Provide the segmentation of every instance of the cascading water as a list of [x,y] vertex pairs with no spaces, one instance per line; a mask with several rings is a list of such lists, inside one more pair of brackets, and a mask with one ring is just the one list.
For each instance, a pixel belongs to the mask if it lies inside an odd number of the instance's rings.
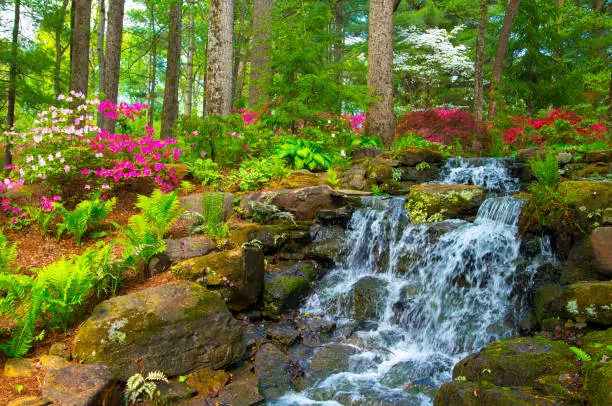
[[[350,358],[348,370],[333,374],[300,393],[290,393],[271,403],[277,405],[337,404],[364,405],[412,405],[431,404],[433,393],[444,381],[451,379],[452,366],[468,353],[477,350],[491,342],[515,334],[521,315],[521,289],[515,289],[516,278],[533,275],[538,265],[551,258],[535,258],[528,267],[519,269],[520,246],[516,225],[523,201],[509,197],[488,198],[480,208],[474,223],[456,220],[420,225],[411,224],[405,210],[403,198],[363,198],[363,207],[355,212],[350,222],[345,244],[346,256],[318,284],[303,311],[335,320],[341,331],[352,331],[348,338],[339,334],[337,340],[358,347],[358,352]],[[505,180],[486,181],[496,185],[504,184]],[[550,251],[543,249],[543,255],[548,256]]]
[[510,170],[510,166],[516,162],[512,159],[488,158],[449,158],[441,171],[441,179],[433,183],[458,184],[470,184],[484,187],[491,192],[507,194],[518,192],[520,188],[520,184],[517,178],[513,177]]

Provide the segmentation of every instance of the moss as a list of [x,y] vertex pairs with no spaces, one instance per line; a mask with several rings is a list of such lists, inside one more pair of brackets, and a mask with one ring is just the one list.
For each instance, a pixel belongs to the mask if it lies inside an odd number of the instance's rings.
[[410,215],[413,222],[439,221],[448,218],[459,218],[476,214],[478,208],[485,198],[485,193],[483,188],[477,186],[465,185],[451,185],[424,184],[411,187],[410,192],[410,200],[406,203],[406,208]]
[[439,406],[453,405],[454,406],[467,406],[471,405],[486,406],[493,406],[552,405],[557,404],[555,398],[543,396],[537,393],[532,389],[528,387],[499,387],[486,382],[477,383],[462,381],[455,381],[445,383],[438,392],[435,398],[434,405]]
[[591,405],[608,405],[612,404],[612,362],[607,362],[605,363],[598,363],[595,367],[588,370],[585,375],[584,388],[584,392]]
[[285,311],[297,305],[309,292],[311,287],[309,278],[305,277],[285,277],[279,276],[273,281],[265,284],[264,295],[264,304],[269,312],[273,313]]
[[534,305],[534,309],[537,320],[540,322],[553,316],[558,316],[560,312],[561,300],[562,294],[564,290],[560,285],[545,285],[539,289],[535,296]]
[[612,183],[608,182],[590,181],[566,181],[560,183],[558,187],[558,192],[565,196],[567,203],[576,207],[586,207],[590,212],[598,209],[603,209],[612,206]]
[[610,329],[591,332],[584,336],[582,342],[582,347],[591,357],[593,361],[599,362],[605,357],[612,359],[612,328],[608,328]]
[[567,317],[575,318],[579,316],[590,322],[607,325],[612,325],[612,282],[585,282],[578,283],[568,286],[563,296],[564,310]]

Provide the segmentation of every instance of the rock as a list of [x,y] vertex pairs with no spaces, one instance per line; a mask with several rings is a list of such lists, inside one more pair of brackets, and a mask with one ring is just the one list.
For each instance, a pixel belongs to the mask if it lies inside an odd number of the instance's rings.
[[177,278],[196,281],[209,289],[217,291],[223,298],[230,309],[236,311],[240,311],[248,308],[257,302],[263,288],[265,265],[263,251],[258,248],[240,248],[229,251],[224,251],[186,260],[172,267],[172,272]]
[[310,225],[299,224],[297,225],[291,224],[276,224],[272,225],[247,225],[232,229],[230,232],[230,240],[234,246],[238,247],[253,240],[258,240],[263,246],[264,254],[269,255],[277,254],[278,252],[301,253],[305,247],[311,242],[310,231]]
[[543,287],[536,295],[536,313],[539,321],[549,318],[558,317],[567,318],[581,322],[588,322],[608,326],[612,325],[612,282],[579,282],[566,287],[550,286]]
[[375,319],[382,312],[384,312],[384,308],[377,307],[383,302],[387,293],[386,285],[388,284],[384,280],[369,276],[358,280],[353,287],[353,310],[354,314],[353,319],[358,322]]
[[347,169],[341,171],[338,176],[339,182],[339,187],[345,190],[365,191],[370,189],[372,182],[366,181],[365,176],[366,172],[363,165],[355,165]]
[[3,373],[3,376],[8,377],[29,377],[33,376],[32,365],[32,360],[27,358],[9,358],[5,361]]
[[405,166],[412,167],[417,165],[423,162],[430,163],[442,163],[444,159],[441,152],[428,149],[420,148],[412,147],[414,148],[408,148],[396,153],[395,157],[399,163],[400,166]]
[[612,362],[609,361],[604,363],[599,363],[586,371],[585,375],[583,392],[591,405],[612,405]]
[[285,346],[289,346],[296,342],[299,339],[300,333],[296,330],[286,325],[277,324],[270,327],[266,329],[266,335],[270,340],[274,341],[279,344]]
[[492,406],[522,406],[535,405],[542,406],[555,405],[557,400],[553,397],[545,397],[531,389],[526,387],[500,387],[486,383],[477,384],[472,382],[460,381],[451,381],[443,384],[436,394],[434,402],[434,406],[445,406],[449,405],[458,406],[469,406],[473,405]]
[[371,180],[378,184],[393,178],[393,169],[388,162],[376,160],[372,160],[363,165],[366,171],[365,177]]
[[184,164],[176,163],[168,163],[164,165],[168,171],[172,171],[176,177],[179,183],[183,180],[188,179],[192,179],[191,173],[190,173],[188,165]]
[[180,403],[193,397],[197,394],[197,391],[184,382],[158,382],[157,385],[156,397],[158,391],[159,394],[160,403],[166,404],[170,403],[174,404],[176,403]]
[[451,218],[468,218],[476,215],[479,207],[484,201],[486,196],[484,188],[478,186],[466,185],[427,184],[413,186],[410,190],[410,198],[406,205],[406,207],[410,215],[412,222],[417,223],[431,221],[438,221]]
[[278,315],[293,310],[297,310],[302,303],[308,296],[312,289],[311,283],[316,279],[317,275],[316,269],[314,264],[309,262],[302,262],[298,263],[290,263],[282,265],[279,269],[266,272],[264,280],[264,292],[263,296],[265,309],[271,314]]
[[316,220],[320,224],[324,226],[339,226],[345,229],[347,225],[351,218],[352,214],[347,208],[341,208],[339,209],[320,210],[317,214]]
[[186,382],[190,387],[195,389],[201,395],[212,397],[216,397],[223,389],[225,385],[229,382],[231,378],[230,374],[222,370],[213,371],[213,370],[207,368],[205,369],[201,369],[188,375]]
[[9,402],[6,406],[44,406],[48,405],[52,403],[49,399],[36,397],[37,396],[24,396],[13,400]]
[[53,356],[57,356],[65,359],[69,361],[71,360],[71,356],[70,349],[65,343],[58,342],[51,345],[48,354]]
[[565,152],[559,152],[558,155],[558,160],[559,164],[564,165],[570,163],[573,157],[571,153]]
[[612,150],[599,150],[597,151],[592,151],[585,153],[584,157],[584,161],[588,163],[592,163],[601,162],[608,163],[612,162]]
[[593,164],[569,164],[564,167],[564,170],[567,177],[574,179],[579,179],[592,178],[599,179],[606,178],[611,170],[610,164],[604,163],[595,163]]
[[[202,201],[202,193],[197,193],[186,196],[180,197],[180,204],[188,211],[197,212],[195,213],[203,214]],[[230,217],[233,213],[234,201],[234,196],[230,193],[226,192],[223,200],[222,221],[226,222]]]
[[585,335],[582,339],[582,347],[591,357],[594,362],[604,362],[607,358],[608,360],[612,359],[612,328],[608,328],[607,330],[600,330],[591,332]]
[[333,190],[328,186],[315,186],[296,189],[285,189],[274,191],[262,191],[243,196],[241,200],[240,206],[248,215],[253,210],[248,203],[252,201],[263,203],[263,202],[277,206],[280,210],[292,213],[296,220],[311,220],[315,218],[317,212],[322,209],[329,209],[335,207],[332,200]]
[[208,237],[199,235],[201,236],[191,236],[178,239],[165,239],[166,247],[167,247],[165,253],[172,262],[177,262],[196,257],[203,256],[213,251],[218,247],[215,241]]
[[561,341],[554,341],[538,336],[534,337],[522,337],[503,340],[490,344],[477,353],[472,354],[457,363],[453,370],[453,379],[462,376],[468,380],[474,382],[486,381],[498,386],[528,386],[541,376],[568,374],[572,375],[579,374],[581,368],[575,361],[575,357],[568,345]]
[[346,231],[344,227],[336,226],[326,227],[316,224],[310,229],[311,237],[313,242],[308,249],[307,257],[312,258],[326,265],[333,265],[337,259],[339,259],[343,252],[344,248],[344,242],[346,234]]
[[558,192],[562,194],[566,199],[568,204],[572,205],[578,208],[583,206],[590,211],[594,211],[598,209],[602,210],[608,207],[612,207],[612,182],[586,181],[564,181],[559,184],[558,188]]
[[232,380],[223,390],[216,400],[220,405],[245,406],[249,406],[263,404],[264,399],[259,392],[258,387],[258,380],[257,375],[252,372],[250,365],[245,363],[244,365],[237,369],[231,371],[232,375]]
[[531,160],[538,158],[538,155],[542,159],[546,158],[547,153],[547,149],[543,147],[531,147],[533,148],[521,149],[517,151],[517,159],[522,162],[526,163]]
[[126,380],[136,372],[161,370],[169,376],[178,376],[200,368],[222,368],[242,359],[245,352],[241,329],[227,309],[219,296],[194,283],[179,281],[149,288],[138,292],[109,299],[96,306],[90,318],[77,330],[73,354],[78,360],[86,362],[105,362],[120,380]]
[[358,352],[356,348],[352,346],[342,344],[332,343],[319,348],[315,352],[305,376],[304,376],[299,384],[303,387],[310,387],[323,380],[332,374],[349,370],[349,358]]
[[65,359],[60,357],[49,355],[44,355],[40,357],[40,364],[42,368],[47,369],[59,369],[64,368],[72,364]]
[[563,264],[559,281],[562,284],[569,284],[589,280],[597,280],[602,279],[602,275],[598,271],[598,267],[595,261],[593,250],[590,243],[589,238],[585,236],[576,239],[569,252],[567,260]]
[[42,389],[42,396],[51,400],[55,403],[66,405],[82,406],[115,405],[120,402],[115,391],[115,380],[110,368],[103,364],[95,363],[97,364],[77,365],[73,365],[57,370],[50,369],[45,377]]
[[307,187],[317,186],[325,184],[323,179],[322,174],[313,173],[307,170],[297,170],[299,171],[294,171],[280,181],[279,186],[284,189],[295,189]]
[[267,400],[278,398],[293,389],[293,378],[292,369],[289,363],[289,357],[274,344],[267,343],[262,345],[256,353],[254,362],[256,374],[258,378],[258,388],[265,398]]
[[612,208],[609,207],[604,210],[602,217],[602,221],[603,225],[610,226],[612,225]]
[[351,155],[352,161],[357,161],[366,158],[374,158],[378,156],[382,153],[382,149],[378,147],[362,147],[356,149],[352,151]]
[[407,181],[420,183],[424,183],[434,181],[439,178],[440,174],[440,165],[430,165],[425,167],[403,167],[397,169],[399,176],[399,180],[403,181]]
[[410,188],[415,185],[415,182],[410,181],[406,182],[389,179],[384,182],[379,188],[381,192],[386,193],[393,196],[404,195],[408,194],[410,192]]
[[593,251],[598,270],[602,274],[609,277],[612,277],[612,227],[601,227],[596,229],[591,233],[590,238],[591,247]]

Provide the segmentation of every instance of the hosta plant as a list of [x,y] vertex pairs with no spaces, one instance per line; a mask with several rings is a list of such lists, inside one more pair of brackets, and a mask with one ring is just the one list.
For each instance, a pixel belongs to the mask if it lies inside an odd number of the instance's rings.
[[277,156],[281,158],[286,159],[297,169],[323,170],[326,170],[330,168],[332,163],[331,159],[327,154],[323,153],[321,143],[307,140],[303,138],[295,137],[289,139],[277,149]]

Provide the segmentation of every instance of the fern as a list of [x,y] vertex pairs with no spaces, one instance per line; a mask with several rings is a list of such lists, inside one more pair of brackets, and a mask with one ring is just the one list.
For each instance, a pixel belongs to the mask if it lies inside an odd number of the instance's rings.
[[139,195],[136,206],[141,210],[143,218],[153,229],[157,234],[158,238],[162,239],[164,235],[169,228],[180,216],[184,210],[181,206],[176,191],[165,194],[159,190],[155,190],[150,197]]
[[10,243],[4,234],[2,229],[0,229],[0,273],[6,273],[11,271],[12,263],[16,260],[17,254],[17,247],[15,243]]
[[528,162],[539,184],[546,188],[552,188],[556,186],[560,179],[558,158],[557,154],[553,152],[546,153],[545,159],[542,159],[538,152],[537,158]]
[[61,204],[55,202],[54,206],[62,216],[63,220],[57,227],[57,238],[60,238],[64,231],[66,231],[75,236],[77,244],[80,246],[82,237],[90,227],[95,228],[100,225],[103,220],[110,214],[116,203],[116,198],[105,201],[99,198],[91,200],[85,200],[79,203],[74,210],[69,211]]
[[138,373],[135,374],[128,378],[125,391],[125,404],[136,403],[139,397],[145,394],[148,396],[149,400],[153,400],[154,394],[157,388],[156,382],[164,382],[168,383],[166,376],[160,371],[155,371],[150,373],[145,377]]
[[53,211],[44,210],[40,208],[36,207],[27,207],[26,211],[28,215],[32,220],[36,221],[43,234],[47,234],[52,223],[57,216],[57,212],[53,210]]
[[580,361],[586,362],[591,361],[591,359],[590,355],[583,350],[577,347],[571,346],[570,349],[576,356],[576,359]]

